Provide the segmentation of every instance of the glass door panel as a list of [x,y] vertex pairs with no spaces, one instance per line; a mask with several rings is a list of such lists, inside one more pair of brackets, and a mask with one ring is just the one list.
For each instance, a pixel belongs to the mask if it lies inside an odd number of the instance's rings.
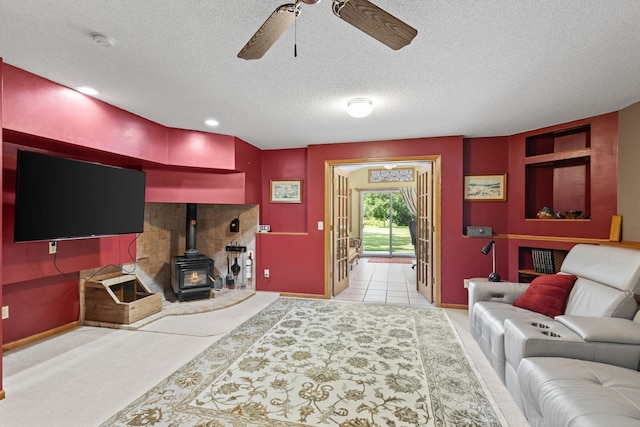
[[397,191],[362,191],[362,218],[363,254],[367,256],[413,256],[414,252],[408,225],[413,217],[407,207],[401,194]]
[[391,214],[390,227],[392,239],[391,256],[413,256],[414,252],[414,248],[411,241],[411,237],[409,229],[409,221],[414,219],[405,202],[400,192],[391,192]]
[[361,211],[363,216],[362,219],[363,254],[370,256],[388,256],[390,252],[390,230],[389,226],[391,195],[387,192],[374,192],[364,191],[362,194],[362,206]]

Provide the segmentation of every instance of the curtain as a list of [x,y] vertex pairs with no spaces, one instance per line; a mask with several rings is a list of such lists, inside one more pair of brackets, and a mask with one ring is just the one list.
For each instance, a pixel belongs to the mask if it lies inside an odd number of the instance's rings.
[[417,215],[417,195],[415,187],[399,187],[400,192],[408,208],[415,218]]

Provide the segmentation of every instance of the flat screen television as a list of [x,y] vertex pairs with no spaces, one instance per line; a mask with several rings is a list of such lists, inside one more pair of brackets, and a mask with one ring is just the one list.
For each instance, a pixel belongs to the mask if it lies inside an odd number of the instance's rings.
[[84,238],[124,234],[139,233],[143,231],[145,190],[146,176],[144,172],[83,161],[68,159],[19,149],[17,159],[14,241],[19,242]]

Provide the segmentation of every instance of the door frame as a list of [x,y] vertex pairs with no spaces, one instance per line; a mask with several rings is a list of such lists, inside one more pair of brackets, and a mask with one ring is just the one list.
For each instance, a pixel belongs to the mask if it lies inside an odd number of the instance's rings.
[[[434,256],[435,261],[433,266],[434,306],[441,307],[441,236],[442,232],[441,219],[441,174],[441,155],[430,155],[428,156],[419,156],[353,159],[329,160],[325,161],[325,201],[324,224],[330,225],[332,220],[332,210],[331,191],[333,168],[341,165],[352,164],[408,162],[414,161],[419,162],[431,162],[433,169],[433,217],[432,221],[433,227],[432,235]],[[325,273],[324,282],[324,298],[331,299],[332,249],[332,233],[331,226],[326,226],[324,232],[324,269]]]

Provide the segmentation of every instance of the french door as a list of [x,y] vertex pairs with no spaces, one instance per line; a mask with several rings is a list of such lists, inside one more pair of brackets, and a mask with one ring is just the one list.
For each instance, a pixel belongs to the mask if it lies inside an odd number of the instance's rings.
[[434,284],[435,273],[433,269],[434,265],[434,245],[433,239],[435,231],[433,213],[433,197],[434,195],[432,173],[432,166],[430,165],[421,169],[417,173],[417,245],[416,249],[417,259],[417,289],[428,301],[433,303],[436,299]]
[[333,240],[332,245],[333,249],[332,276],[332,295],[335,296],[345,290],[349,285],[349,271],[348,258],[349,236],[348,232],[349,222],[348,173],[334,167],[333,177],[332,194],[333,212],[331,225]]

